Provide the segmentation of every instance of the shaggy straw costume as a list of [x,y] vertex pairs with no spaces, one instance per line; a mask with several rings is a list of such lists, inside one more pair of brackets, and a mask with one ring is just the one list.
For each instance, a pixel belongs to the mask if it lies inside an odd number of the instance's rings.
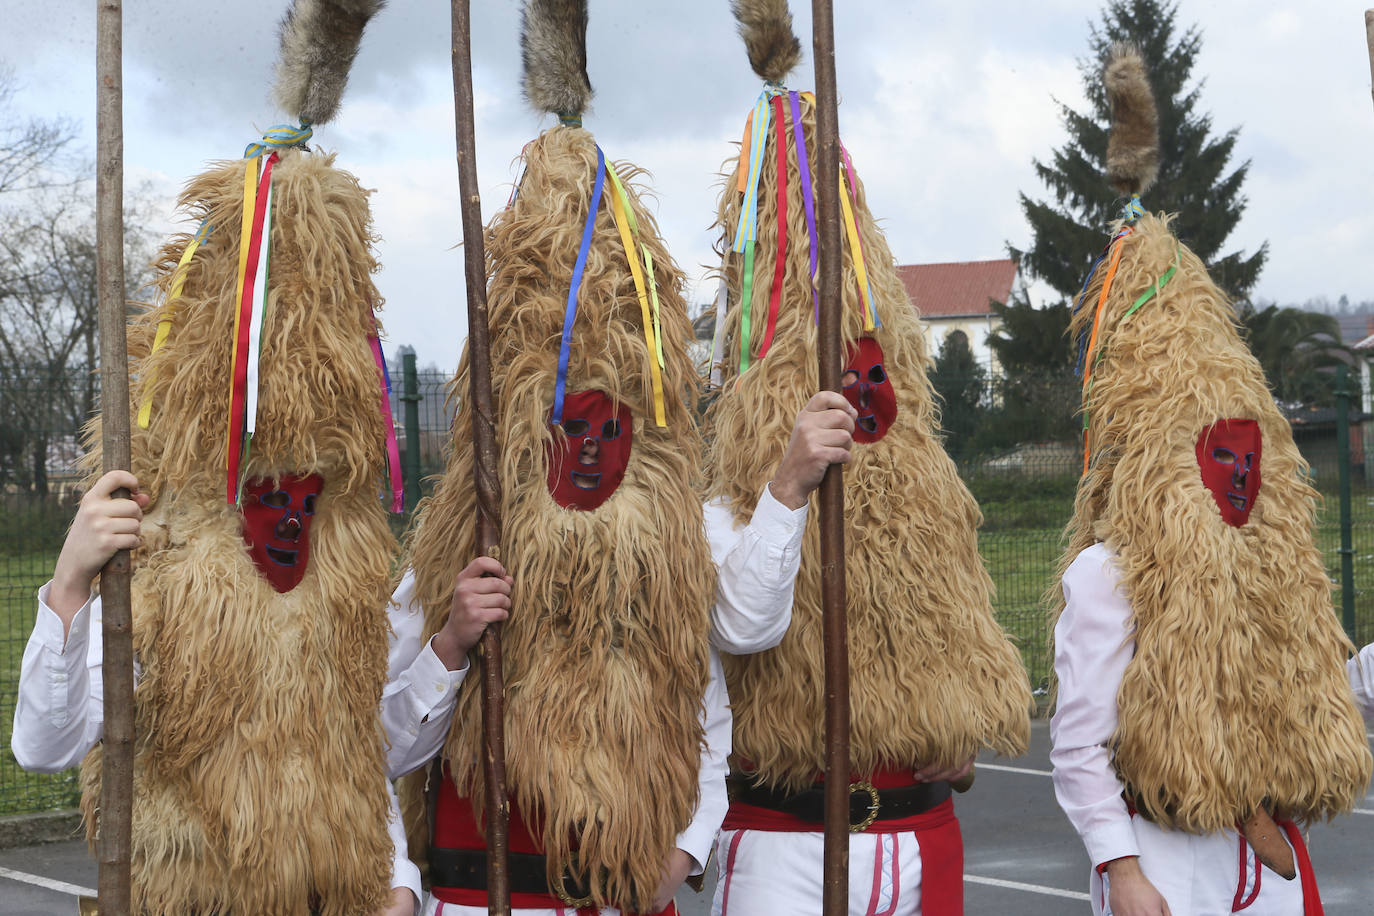
[[[1344,665],[1350,646],[1331,610],[1329,581],[1312,535],[1315,493],[1306,480],[1307,467],[1267,387],[1261,367],[1239,337],[1233,309],[1200,260],[1171,234],[1167,218],[1144,214],[1121,242],[1120,263],[1100,318],[1100,338],[1084,408],[1089,414],[1090,468],[1081,480],[1060,573],[1086,548],[1103,541],[1116,555],[1122,590],[1132,609],[1136,649],[1118,693],[1119,724],[1111,743],[1114,766],[1142,812],[1157,823],[1198,834],[1228,829],[1266,800],[1281,817],[1311,820],[1349,810],[1370,780],[1371,760],[1362,723],[1353,705]],[[1201,479],[1194,446],[1203,430],[1225,418],[1254,418],[1261,432],[1261,487],[1246,525],[1227,525]],[[1154,170],[1115,156],[1108,168],[1123,193],[1139,193]],[[1079,336],[1089,333],[1106,271],[1097,270],[1071,328]],[[1127,309],[1158,283],[1158,291],[1127,318]],[[1054,619],[1065,609],[1062,591],[1056,589]]]
[[[870,284],[882,326],[868,334],[879,342],[899,406],[895,423],[880,441],[856,445],[844,473],[847,600],[851,681],[851,761],[855,773],[930,763],[961,764],[985,745],[1010,756],[1023,752],[1028,736],[1029,687],[1019,656],[995,621],[990,608],[992,584],[977,552],[976,531],[981,515],[938,439],[938,421],[918,316],[908,300],[885,239],[877,227],[859,183],[855,213]],[[752,309],[754,326],[749,370],[739,375],[741,256],[732,253],[723,269],[732,305],[725,328],[723,388],[711,411],[710,497],[725,499],[741,524],[747,522],[785,450],[796,414],[817,389],[817,342],[805,216],[791,114],[786,125],[788,243],[780,312],[770,350],[759,359],[777,245],[776,124],[769,130],[758,194],[760,209]],[[756,768],[762,783],[794,789],[810,784],[824,767],[821,576],[817,511],[809,514],[790,630],[777,649],[725,660],[734,717],[734,751]],[[745,30],[752,63],[761,76],[776,82],[795,59],[795,41],[753,41]],[[852,251],[844,248],[842,331],[846,347],[865,334]],[[717,217],[728,243],[742,214],[738,168],[728,179]],[[804,94],[800,105],[810,167],[816,164],[814,107]],[[784,61],[754,51],[756,46],[777,48]]]
[[[654,425],[649,359],[639,305],[621,240],[608,211],[610,180],[600,206],[580,293],[566,390],[599,389],[633,413],[633,446],[624,480],[606,502],[591,512],[561,508],[547,490],[546,444],[556,433],[549,424],[565,305],[597,164],[594,138],[581,128],[556,127],[528,145],[525,171],[514,204],[496,216],[487,232],[492,379],[504,525],[500,559],[514,578],[511,618],[503,627],[507,777],[513,798],[548,855],[551,885],[576,852],[597,902],[623,907],[651,900],[665,861],[696,806],[701,700],[707,681],[707,623],[714,581],[698,503],[691,486],[699,460],[698,437],[686,405],[693,402],[695,373],[685,350],[691,332],[681,295],[682,275],[657,237],[652,218],[625,182],[643,241],[651,250],[659,289],[667,428]],[[467,354],[449,391],[461,401],[449,461],[433,497],[422,503],[410,554],[429,634],[437,631],[449,613],[457,573],[474,556],[475,510]],[[445,752],[460,796],[482,799],[479,677],[464,680]],[[622,164],[623,179],[639,174]]]
[[[141,673],[137,693],[133,870],[135,913],[305,916],[313,911],[338,916],[369,915],[386,900],[391,866],[382,742],[376,715],[386,674],[387,626],[383,613],[394,546],[378,496],[378,469],[384,466],[379,374],[368,344],[380,298],[369,276],[375,268],[366,195],[352,176],[333,167],[332,158],[287,150],[276,168],[271,281],[264,321],[259,420],[244,478],[317,473],[325,480],[312,527],[311,553],[304,579],[291,591],[278,594],[260,574],[245,550],[239,512],[225,500],[226,411],[245,160],[218,165],[189,183],[180,203],[215,228],[190,261],[181,297],[166,299],[187,237],[173,238],[158,256],[160,303],[139,316],[129,331],[129,352],[137,367],[134,398],[152,378],[153,414],[150,429],[134,426],[133,469],[154,502],[146,514],[133,588],[134,640]],[[98,827],[100,748],[83,765],[83,807],[92,840]],[[167,344],[149,356],[157,322],[170,314],[174,326]]]

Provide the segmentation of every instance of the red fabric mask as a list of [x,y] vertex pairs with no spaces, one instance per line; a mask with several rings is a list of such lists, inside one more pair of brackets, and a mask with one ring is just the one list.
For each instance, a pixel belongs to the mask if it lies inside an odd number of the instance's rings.
[[865,337],[858,340],[856,346],[849,347],[842,379],[842,393],[858,413],[853,439],[860,443],[872,443],[882,438],[895,420],[897,409],[895,391],[889,381],[883,365],[884,355],[881,347],[875,339]]
[[275,484],[272,479],[256,478],[245,483],[241,505],[243,537],[251,557],[260,574],[280,593],[290,592],[305,575],[309,553],[309,529],[323,483],[319,474],[313,474],[305,478],[284,474]]
[[1223,520],[1236,528],[1246,524],[1261,487],[1260,465],[1261,453],[1261,437],[1257,422],[1250,419],[1224,419],[1203,430],[1197,441],[1196,455],[1203,483],[1211,492],[1220,510]]
[[617,408],[606,394],[596,389],[567,395],[564,403],[563,436],[556,436],[547,446],[548,488],[555,501],[564,508],[586,510],[596,509],[617,489],[624,477],[632,445],[632,419],[629,407],[623,404]]

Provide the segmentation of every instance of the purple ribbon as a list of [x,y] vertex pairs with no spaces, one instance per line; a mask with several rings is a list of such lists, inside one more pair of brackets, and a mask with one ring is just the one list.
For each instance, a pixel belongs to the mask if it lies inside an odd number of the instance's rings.
[[815,220],[815,207],[799,102],[799,93],[791,90],[789,97],[800,176],[804,199],[804,208],[809,234],[810,273],[807,284],[811,287],[815,320],[819,323],[819,310],[814,280],[817,267],[817,257],[818,241]]

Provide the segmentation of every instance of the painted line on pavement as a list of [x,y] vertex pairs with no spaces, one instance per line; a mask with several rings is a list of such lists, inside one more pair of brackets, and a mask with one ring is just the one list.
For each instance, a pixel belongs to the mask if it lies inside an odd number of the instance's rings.
[[976,765],[976,770],[989,770],[1003,772],[1010,772],[1030,775],[1049,776],[1053,775],[1050,770],[1044,770],[1016,767],[978,762]]
[[1374,815],[1374,810],[1358,808],[1352,809],[1352,813],[1366,815]]
[[57,880],[0,867],[0,877],[33,885],[61,893],[77,896],[85,896],[94,897],[98,895],[96,890],[75,885]]
[[966,874],[964,878],[965,882],[976,884],[1035,893],[1043,895],[1083,901],[1089,901],[1090,897],[1087,893],[1071,891],[1014,881],[975,876]]

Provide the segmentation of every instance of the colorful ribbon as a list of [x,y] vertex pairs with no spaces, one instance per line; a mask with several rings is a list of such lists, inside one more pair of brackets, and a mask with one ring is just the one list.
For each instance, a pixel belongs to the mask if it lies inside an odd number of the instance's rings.
[[[381,411],[386,437],[386,447],[392,496],[391,511],[396,514],[404,512],[404,490],[399,451],[391,405],[391,386],[388,369],[382,351],[378,335],[375,331],[369,338],[370,347],[381,376]],[[408,448],[419,449],[419,442],[408,443]]]
[[813,302],[814,320],[819,323],[819,307],[815,282],[817,268],[818,242],[815,214],[815,205],[810,174],[809,162],[803,128],[798,92],[789,92],[789,97],[799,169],[800,181],[803,193],[805,215],[809,234],[809,257],[810,269],[808,281]]
[[723,354],[728,296],[728,288],[725,278],[725,270],[722,266],[715,302],[715,317],[709,365],[711,386],[718,387],[722,384],[723,377],[722,367],[723,359],[718,362],[717,355]]
[[[787,195],[786,121],[782,95],[777,95],[772,100],[777,126],[776,143],[777,153],[776,162],[777,208],[776,220],[777,230],[777,245],[774,274],[769,301],[769,308],[763,341],[760,347],[759,360],[763,359],[770,348],[775,331],[785,274],[787,247]],[[747,357],[747,352],[741,355]]]
[[[213,229],[206,221],[202,221],[180,257],[172,284],[167,298],[163,316],[159,321],[154,340],[149,356],[157,353],[165,343],[169,336],[175,312],[175,306],[183,291],[186,279],[186,268],[198,247]],[[156,375],[155,370],[150,368],[144,384],[144,395],[137,417],[138,427],[145,429],[149,428],[152,402],[152,393]]]
[[246,164],[243,215],[241,227],[240,271],[236,289],[238,306],[234,326],[233,373],[231,379],[227,460],[227,495],[229,504],[237,504],[239,496],[240,470],[248,446],[244,437],[250,339],[254,308],[254,298],[259,289],[256,281],[262,255],[267,204],[270,194],[272,168],[279,159],[274,151],[263,162],[261,180],[255,181],[257,170],[255,162],[251,160]]
[[[864,317],[863,330],[870,331],[882,326],[876,312],[876,307],[867,275],[862,243],[857,228],[854,213],[858,206],[857,195],[857,183],[855,179],[849,155],[843,144],[840,144],[844,169],[840,179],[840,196],[846,231],[850,241],[851,253],[856,271],[861,305]],[[850,195],[846,195],[845,179],[847,175]],[[850,203],[851,195],[853,199],[853,208]]]
[[638,230],[625,191],[613,166],[608,168],[612,181],[612,216],[620,235],[639,301],[645,337],[650,363],[655,419],[657,427],[667,427],[660,363],[656,356],[655,322],[650,310],[650,303],[645,279],[632,237],[632,228]]
[[560,348],[553,409],[551,421],[553,425],[561,425],[566,389],[566,380],[570,355],[572,333],[578,305],[579,290],[591,243],[596,218],[605,182],[606,166],[602,150],[597,146],[597,168],[588,212],[570,284]]
[[268,129],[261,141],[250,143],[245,149],[244,158],[249,159],[257,158],[267,152],[294,147],[303,147],[313,135],[313,131],[307,122],[303,122],[299,127],[288,125],[277,125]]

